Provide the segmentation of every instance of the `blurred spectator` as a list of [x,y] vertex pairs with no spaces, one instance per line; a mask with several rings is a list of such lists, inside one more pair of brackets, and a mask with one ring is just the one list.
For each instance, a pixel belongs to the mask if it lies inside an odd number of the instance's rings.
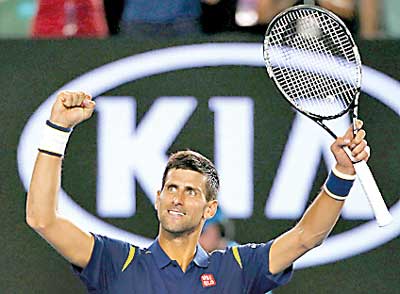
[[0,37],[22,37],[31,36],[39,38],[96,37],[104,37],[109,34],[116,35],[121,31],[123,34],[149,38],[160,37],[191,36],[201,32],[212,33],[231,31],[241,31],[255,33],[263,35],[268,24],[274,16],[286,8],[295,5],[306,3],[314,3],[334,12],[342,18],[352,33],[367,39],[387,37],[400,38],[400,0],[317,0],[313,1],[287,0],[36,0],[0,0]]
[[291,6],[299,4],[303,4],[302,1],[284,0],[279,1],[273,0],[258,0],[258,2],[255,8],[257,9],[257,23],[263,25],[267,24],[271,21],[273,17],[283,10]]
[[380,24],[381,4],[381,0],[359,0],[360,35],[362,38],[371,39],[382,37],[382,34],[380,30]]
[[0,0],[0,37],[11,38],[21,38],[29,36],[31,21],[35,11],[35,0]]
[[385,15],[384,20],[383,26],[385,30],[387,37],[392,38],[400,38],[400,1],[398,0],[384,0],[383,3],[383,14]]
[[227,31],[234,31],[238,29],[235,22],[235,15],[237,0],[202,0],[202,7],[201,24],[203,32],[208,33],[215,33]]
[[[264,34],[268,25],[272,18],[285,9],[292,6],[303,4],[317,5],[331,11],[340,17],[353,35],[358,35],[363,38],[369,39],[385,37],[400,37],[400,0],[290,0],[204,0],[202,22],[205,32],[231,31],[236,30]],[[387,29],[385,34],[383,29]]]
[[108,35],[108,30],[105,18],[103,4],[102,0],[38,0],[38,7],[36,15],[34,19],[32,31],[32,37],[39,38],[57,38],[80,37],[104,37]]
[[[225,30],[236,30],[260,34],[264,34],[268,25],[272,18],[285,9],[292,6],[301,4],[310,3],[324,7],[333,12],[341,17],[353,33],[357,30],[356,22],[355,5],[353,0],[327,0],[311,1],[289,0],[206,0],[203,6],[203,24],[206,32],[216,32]],[[225,25],[212,21],[218,18],[218,15],[223,15],[219,19],[225,21]]]
[[[236,12],[236,23],[241,27],[246,28],[250,31],[257,33],[264,34],[269,23],[273,18],[275,16],[282,11],[287,8],[294,5],[303,4],[303,1],[287,0],[279,0],[281,1],[273,0],[239,0]],[[247,6],[243,4],[250,1],[255,2],[252,6],[254,11],[256,13],[253,19],[253,23],[249,22],[250,21],[246,22],[240,19],[247,19],[242,16],[245,13],[249,14],[250,12],[242,9]],[[246,9],[249,10],[248,4]]]
[[211,252],[215,250],[225,249],[227,247],[238,244],[233,241],[234,235],[234,227],[232,222],[224,216],[220,208],[218,208],[217,212],[214,217],[206,221],[201,234],[199,241],[201,245],[207,252]]
[[[200,32],[213,33],[228,31],[242,31],[264,35],[268,24],[276,14],[289,7],[301,4],[314,4],[325,8],[340,16],[354,36],[358,34],[365,38],[374,38],[382,36],[380,25],[381,1],[377,0],[317,0],[313,1],[301,0],[186,0],[169,0],[165,1],[157,0],[104,0],[111,34],[116,34],[119,30],[118,23],[122,13],[122,32],[131,35],[154,38],[155,36],[162,37],[185,36]],[[395,31],[400,28],[397,24],[397,17],[396,10],[386,9],[387,14],[391,16],[391,21],[385,21],[385,26]],[[399,1],[393,0],[385,0],[385,8],[390,1],[392,6],[399,5]]]
[[356,5],[355,0],[329,0],[307,1],[279,0],[258,0],[258,25],[267,25],[271,21],[273,17],[281,11],[291,6],[302,4],[313,4],[327,9],[331,11],[340,17],[344,21],[346,25],[353,34],[355,34],[357,30],[356,11]]
[[104,0],[104,6],[107,23],[109,29],[109,33],[112,35],[117,35],[120,31],[120,23],[124,7],[125,0]]
[[[316,4],[331,11],[337,15],[343,20],[347,27],[354,36],[358,33],[359,29],[357,17],[357,0],[320,0],[315,2]],[[369,1],[371,0],[366,0]]]
[[136,37],[143,37],[154,38],[184,36],[196,34],[201,32],[199,20],[201,13],[201,7],[200,0],[125,0],[124,10],[122,16],[121,31],[125,34],[132,35]]

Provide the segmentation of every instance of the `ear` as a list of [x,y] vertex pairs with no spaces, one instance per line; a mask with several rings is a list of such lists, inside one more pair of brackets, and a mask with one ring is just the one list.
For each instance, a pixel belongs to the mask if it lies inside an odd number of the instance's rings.
[[209,219],[213,217],[214,217],[215,213],[216,214],[218,206],[218,201],[216,200],[212,200],[208,202],[204,212],[204,217],[205,219]]
[[160,199],[161,192],[159,189],[157,192],[156,200],[154,204],[155,211],[156,210],[158,210],[159,206],[159,201],[160,203],[159,197]]

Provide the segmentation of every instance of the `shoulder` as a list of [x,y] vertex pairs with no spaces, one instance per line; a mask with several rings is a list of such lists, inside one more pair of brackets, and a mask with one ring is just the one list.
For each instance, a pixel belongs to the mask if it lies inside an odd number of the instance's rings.
[[106,236],[92,233],[95,241],[94,247],[89,265],[103,266],[108,268],[112,268],[116,271],[123,271],[136,262],[142,256],[146,255],[147,249],[144,249],[125,241],[116,239]]
[[231,265],[232,266],[236,268],[239,267],[237,268],[243,269],[243,265],[240,252],[239,251],[239,246],[234,245],[236,246],[228,247],[223,250],[216,250],[210,253],[210,257],[209,258],[211,264],[219,263],[224,266],[228,266],[232,269]]
[[243,245],[234,246],[230,249],[235,259],[240,266],[244,274],[246,287],[255,287],[260,290],[260,293],[264,293],[278,286],[286,283],[290,280],[292,273],[292,268],[291,266],[282,272],[274,275],[269,270],[269,263],[270,261],[269,256],[270,250],[273,240],[263,243],[251,243]]
[[120,278],[122,273],[125,272],[135,264],[138,259],[138,254],[144,250],[128,242],[111,238],[110,237],[92,233],[95,242],[91,257],[88,264],[85,268],[81,268],[73,267],[74,273],[75,271],[88,288],[97,290],[104,289],[113,284],[116,280]]
[[273,240],[270,241],[266,243],[250,243],[242,245],[234,246],[231,248],[237,248],[241,255],[251,255],[259,253],[268,253],[270,249],[273,242]]
[[102,256],[106,258],[115,259],[120,261],[122,260],[126,260],[126,258],[132,258],[141,253],[145,251],[145,249],[140,248],[128,242],[121,240],[116,239],[106,236],[98,234],[92,234],[94,238],[95,242],[92,257],[98,257]]
[[95,241],[95,246],[103,247],[109,249],[119,249],[124,250],[129,249],[130,246],[135,246],[125,241],[120,240],[112,238],[102,235],[98,234],[94,234],[92,233],[93,236]]
[[248,264],[251,264],[252,267],[256,264],[267,264],[268,266],[269,260],[269,252],[273,241],[270,241],[266,243],[250,243],[242,245],[235,245],[227,249],[229,253],[234,259],[239,266],[243,269],[247,267]]

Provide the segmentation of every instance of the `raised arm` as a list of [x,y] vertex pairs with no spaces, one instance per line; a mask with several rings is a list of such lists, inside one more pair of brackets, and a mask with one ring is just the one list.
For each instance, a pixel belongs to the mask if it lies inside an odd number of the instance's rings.
[[60,216],[57,212],[58,192],[60,188],[63,150],[67,141],[70,130],[76,125],[82,121],[87,119],[92,115],[95,105],[90,96],[82,92],[74,92],[64,91],[59,94],[52,108],[50,120],[47,122],[45,135],[39,147],[40,151],[36,160],[26,203],[26,220],[29,226],[39,234],[70,262],[82,268],[86,266],[89,261],[94,244],[94,240],[92,235],[80,229],[68,220]]
[[[276,239],[271,247],[270,254],[270,272],[274,274],[283,270],[289,266],[298,258],[311,249],[322,244],[323,241],[329,234],[338,220],[341,210],[344,204],[344,197],[337,197],[324,188],[308,208],[296,226]],[[347,187],[338,187],[345,191],[351,188],[351,184],[350,179],[354,178],[355,172],[352,163],[342,148],[347,145],[352,151],[354,157],[358,160],[368,160],[369,156],[369,147],[364,139],[366,134],[364,130],[360,129],[354,138],[351,126],[343,137],[339,137],[331,146],[331,150],[337,162],[335,168],[335,172],[338,178],[348,179],[346,181],[339,179],[339,185],[343,181]],[[362,128],[362,121],[357,121],[358,128]]]

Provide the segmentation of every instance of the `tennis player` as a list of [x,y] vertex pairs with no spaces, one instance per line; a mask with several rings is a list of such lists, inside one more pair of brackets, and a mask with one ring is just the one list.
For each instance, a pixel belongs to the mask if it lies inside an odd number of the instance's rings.
[[[69,135],[74,127],[91,116],[96,104],[87,93],[63,91],[57,97],[52,109],[50,119],[46,122],[35,165],[27,198],[26,217],[27,223],[73,265],[74,270],[87,287],[89,293],[137,293],[144,294],[155,293],[159,294],[174,293],[264,293],[288,282],[292,274],[292,265],[294,261],[311,249],[321,244],[337,222],[341,210],[355,178],[353,165],[343,150],[342,146],[349,146],[357,160],[367,160],[369,156],[369,147],[364,139],[365,131],[360,129],[354,138],[351,128],[331,145],[331,149],[336,161],[336,165],[329,175],[321,191],[299,221],[294,227],[275,239],[265,243],[236,246],[209,254],[197,243],[205,221],[215,215],[218,206],[217,197],[219,182],[217,172],[210,160],[198,153],[191,151],[181,151],[171,155],[164,172],[161,188],[157,193],[155,205],[159,222],[159,233],[155,241],[147,248],[139,248],[134,245],[84,231],[57,213],[57,193],[60,188],[62,160]],[[362,128],[362,123],[358,122],[358,127]]]

